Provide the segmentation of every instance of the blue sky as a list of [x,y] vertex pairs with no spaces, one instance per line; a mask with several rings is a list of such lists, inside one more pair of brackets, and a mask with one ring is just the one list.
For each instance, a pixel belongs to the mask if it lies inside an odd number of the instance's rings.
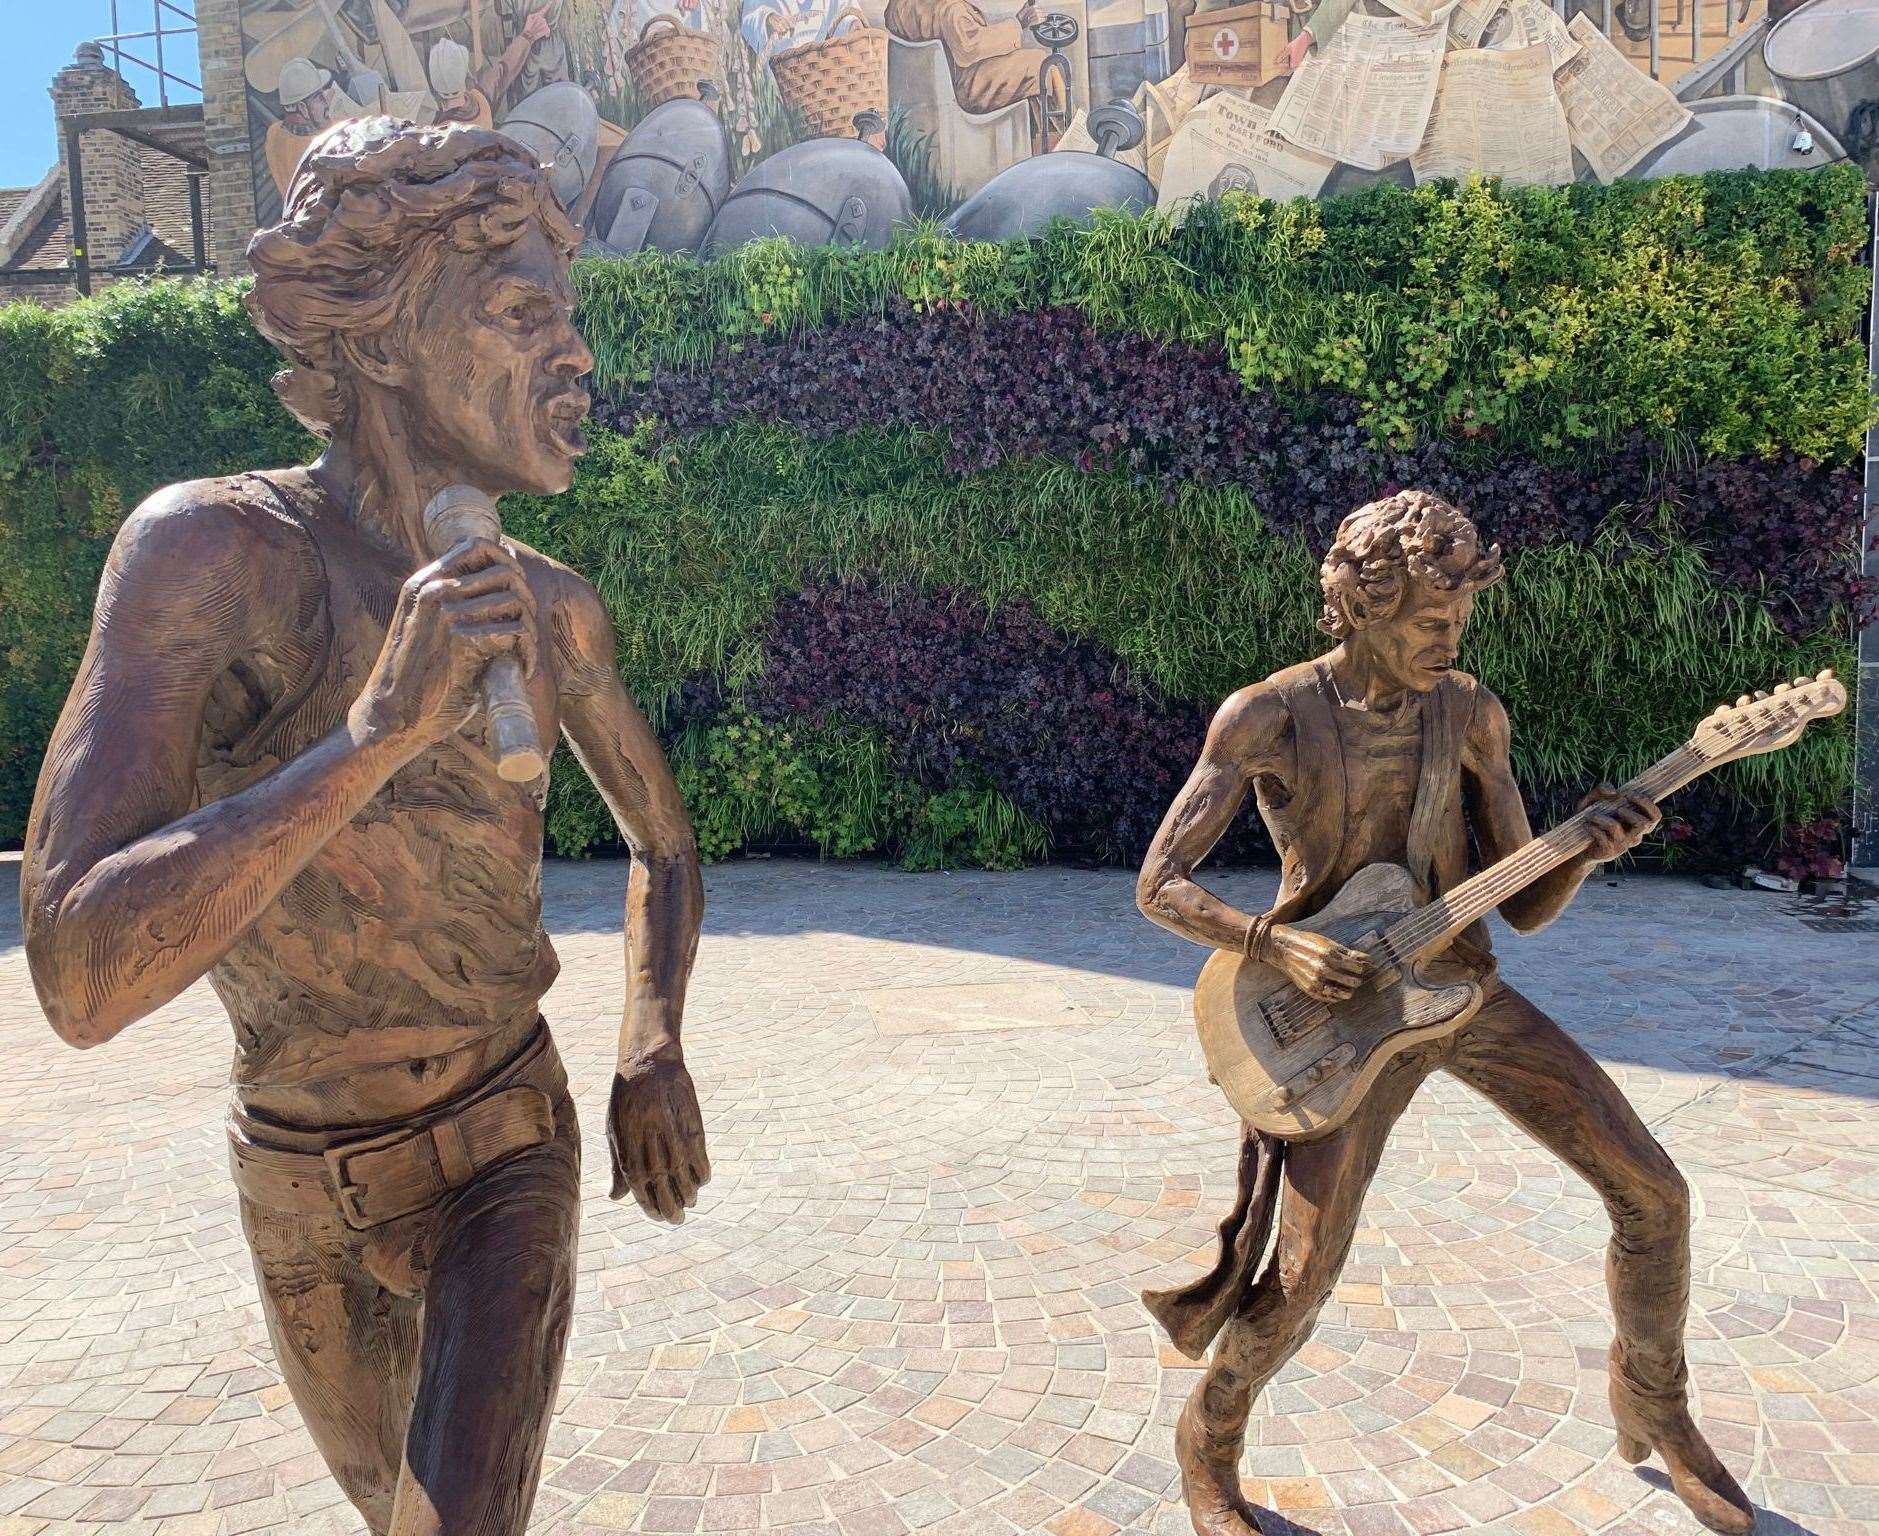
[[[110,0],[0,0],[0,22],[4,23],[5,46],[0,48],[0,187],[35,184],[57,156],[48,88],[53,74],[70,59],[79,41],[111,32]],[[120,23],[125,31],[149,29],[152,0],[118,0]],[[197,80],[194,36],[178,39],[166,39],[166,47],[180,50],[186,62],[172,71]],[[127,65],[126,74],[147,105],[158,101],[153,78]],[[150,57],[148,42],[135,46]]]

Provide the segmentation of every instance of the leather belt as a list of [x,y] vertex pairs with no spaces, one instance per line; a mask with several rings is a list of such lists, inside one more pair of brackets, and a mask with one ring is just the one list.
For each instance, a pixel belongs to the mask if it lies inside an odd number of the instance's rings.
[[[285,1213],[324,1216],[337,1209],[348,1226],[363,1231],[424,1209],[500,1162],[551,1139],[555,1130],[554,1103],[547,1091],[528,1084],[502,1086],[542,1060],[546,1034],[466,1104],[381,1133],[336,1138],[321,1151],[287,1149],[254,1139],[254,1124],[237,1115],[230,1123],[230,1157],[237,1188],[257,1204]],[[562,1079],[555,1062],[554,1079]]]

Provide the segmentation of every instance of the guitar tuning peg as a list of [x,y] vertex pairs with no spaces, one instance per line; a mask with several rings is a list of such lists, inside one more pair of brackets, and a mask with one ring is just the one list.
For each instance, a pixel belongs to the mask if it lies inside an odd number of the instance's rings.
[[1804,676],[1795,678],[1791,685],[1783,685],[1797,688],[1804,688],[1810,680]]
[[1829,667],[1823,669],[1817,673],[1814,680],[1822,682],[1831,681],[1834,677],[1834,673],[1833,668]]
[[1753,701],[1750,695],[1744,694],[1736,699],[1735,707],[1740,708],[1745,707]]
[[1770,692],[1766,690],[1760,690],[1754,696],[1754,701],[1758,702],[1770,698],[1771,696]]

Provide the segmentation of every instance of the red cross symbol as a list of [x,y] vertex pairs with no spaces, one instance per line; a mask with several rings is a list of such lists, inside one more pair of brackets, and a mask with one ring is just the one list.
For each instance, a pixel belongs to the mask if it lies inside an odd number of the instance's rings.
[[1224,27],[1217,30],[1214,39],[1214,45],[1217,55],[1224,60],[1232,60],[1239,50],[1239,38],[1235,31]]

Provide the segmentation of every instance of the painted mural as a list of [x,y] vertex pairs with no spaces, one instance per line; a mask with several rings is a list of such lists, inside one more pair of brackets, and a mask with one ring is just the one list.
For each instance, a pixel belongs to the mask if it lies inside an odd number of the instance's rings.
[[305,145],[333,120],[369,113],[497,126],[551,161],[557,192],[597,250],[716,251],[762,235],[879,244],[911,216],[939,217],[965,237],[1012,238],[1099,206],[1175,208],[1240,188],[1279,198],[1485,172],[1513,183],[1660,174],[1740,164],[1822,166],[1871,141],[1879,64],[1878,0],[1743,0],[1063,0],[245,0],[242,13],[259,221],[271,222]]

